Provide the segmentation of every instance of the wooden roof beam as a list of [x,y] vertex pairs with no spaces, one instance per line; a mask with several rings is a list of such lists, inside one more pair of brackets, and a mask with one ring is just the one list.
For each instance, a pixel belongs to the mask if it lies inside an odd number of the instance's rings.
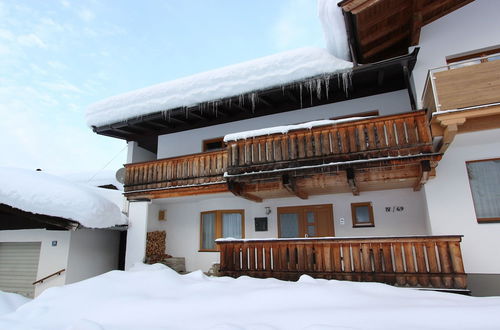
[[355,173],[353,168],[348,168],[347,170],[346,168],[347,180],[347,181],[351,190],[353,194],[353,195],[357,196],[361,193],[360,192],[355,180]]
[[430,176],[431,168],[432,170],[431,165],[429,160],[422,160],[420,164],[420,175],[415,186],[413,190],[416,191],[420,191],[423,185],[429,180]]
[[228,182],[228,190],[236,196],[239,197],[252,201],[259,203],[263,202],[262,201],[262,198],[244,191],[244,186],[242,183],[230,182],[232,181]]
[[288,175],[283,175],[282,178],[282,183],[284,188],[292,194],[299,198],[305,200],[309,198],[308,194],[303,191],[297,186],[295,178],[292,178]]

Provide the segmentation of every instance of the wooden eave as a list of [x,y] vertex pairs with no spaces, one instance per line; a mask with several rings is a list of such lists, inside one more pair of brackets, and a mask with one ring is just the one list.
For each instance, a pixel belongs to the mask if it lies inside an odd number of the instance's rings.
[[329,92],[326,96],[326,89],[322,88],[319,98],[314,90],[311,94],[307,88],[307,83],[316,79],[325,79],[321,76],[315,77],[286,85],[253,92],[257,95],[254,109],[248,100],[252,93],[248,93],[245,97],[246,102],[242,105],[238,96],[197,105],[186,108],[178,108],[151,114],[103,126],[93,127],[94,132],[98,134],[131,141],[137,141],[141,147],[153,152],[157,152],[157,137],[161,135],[257,117],[321,105],[344,101],[408,88],[408,75],[412,70],[416,62],[418,50],[410,54],[367,65],[354,67],[349,74],[348,85],[344,87],[342,74],[333,75],[329,79]]
[[472,2],[474,0],[343,0],[338,5],[343,9],[351,52],[354,62],[361,63],[371,63],[406,54],[409,47],[419,44],[420,31],[422,27]]
[[5,204],[0,204],[0,230],[29,229],[67,230],[74,230],[80,228],[81,226],[78,222],[59,217],[51,216],[40,214],[36,214],[24,211]]

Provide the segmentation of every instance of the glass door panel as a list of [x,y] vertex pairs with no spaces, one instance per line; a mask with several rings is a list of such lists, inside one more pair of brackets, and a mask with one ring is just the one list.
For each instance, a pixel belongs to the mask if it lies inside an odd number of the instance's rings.
[[280,222],[279,220],[280,230],[280,237],[287,238],[293,238],[300,237],[299,234],[299,214],[297,213],[283,213],[279,215]]

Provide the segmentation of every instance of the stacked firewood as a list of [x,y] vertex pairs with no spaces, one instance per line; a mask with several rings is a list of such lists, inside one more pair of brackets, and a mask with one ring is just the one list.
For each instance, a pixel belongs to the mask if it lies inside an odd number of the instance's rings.
[[171,257],[171,256],[165,253],[166,245],[166,231],[154,231],[147,233],[146,254],[146,258],[145,262],[149,264],[156,263]]

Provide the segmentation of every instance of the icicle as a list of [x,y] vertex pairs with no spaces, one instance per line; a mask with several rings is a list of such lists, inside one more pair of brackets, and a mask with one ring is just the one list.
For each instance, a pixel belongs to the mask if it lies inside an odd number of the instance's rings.
[[327,76],[325,82],[326,97],[328,100],[329,96],[329,90],[330,80],[331,76]]
[[349,89],[352,84],[352,71],[350,71],[342,73],[342,77],[344,93],[345,93],[347,97],[349,90]]
[[257,97],[256,93],[252,93],[250,94],[250,98],[252,109],[252,113],[254,113],[255,109],[256,101],[256,97]]
[[299,87],[300,99],[300,108],[304,107],[303,106],[302,91],[303,88],[302,83],[299,83]]
[[322,99],[321,98],[321,93],[322,85],[321,87],[322,81],[322,80],[323,79],[320,78],[316,79],[316,95],[318,100]]

